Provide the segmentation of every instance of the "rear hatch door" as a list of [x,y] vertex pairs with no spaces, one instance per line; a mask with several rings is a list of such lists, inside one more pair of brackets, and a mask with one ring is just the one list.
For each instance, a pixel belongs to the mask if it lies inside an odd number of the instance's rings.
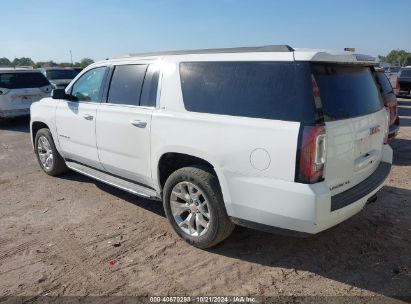
[[312,64],[312,71],[319,90],[327,135],[327,156],[324,175],[325,180],[330,188],[332,196],[342,192],[358,184],[372,174],[379,165],[382,155],[382,151],[387,121],[387,115],[372,68],[358,65],[326,64]]

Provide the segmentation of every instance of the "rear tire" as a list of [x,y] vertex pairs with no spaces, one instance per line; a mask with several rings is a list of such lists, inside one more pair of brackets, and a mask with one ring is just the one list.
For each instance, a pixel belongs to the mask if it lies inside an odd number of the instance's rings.
[[225,208],[221,191],[217,177],[204,168],[192,166],[194,167],[187,167],[177,170],[169,176],[165,184],[163,194],[163,202],[166,215],[171,225],[175,231],[183,240],[192,245],[199,248],[209,248],[221,242],[231,234],[235,226],[230,220],[228,216]]
[[68,171],[67,167],[64,160],[59,153],[56,148],[50,130],[46,128],[41,128],[36,134],[34,142],[34,146],[36,155],[39,163],[44,172],[52,176],[57,176],[62,174]]

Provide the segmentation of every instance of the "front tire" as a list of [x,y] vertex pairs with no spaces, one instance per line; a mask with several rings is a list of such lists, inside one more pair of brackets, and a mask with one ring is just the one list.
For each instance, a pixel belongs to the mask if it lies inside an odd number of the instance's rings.
[[220,187],[216,176],[205,169],[200,167],[186,167],[178,170],[170,175],[165,184],[163,194],[163,202],[166,215],[175,232],[184,240],[188,243],[199,248],[209,248],[221,242],[231,234],[235,226],[230,220],[226,212]]
[[62,174],[68,171],[67,167],[64,160],[59,153],[56,148],[50,130],[45,128],[39,130],[36,134],[34,142],[34,146],[36,155],[39,163],[44,172],[52,176],[57,176]]

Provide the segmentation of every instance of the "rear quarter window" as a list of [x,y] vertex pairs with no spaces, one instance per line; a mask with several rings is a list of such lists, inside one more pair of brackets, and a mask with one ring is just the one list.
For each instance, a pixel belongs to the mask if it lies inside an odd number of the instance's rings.
[[384,94],[388,94],[392,92],[393,92],[393,90],[389,80],[386,75],[382,72],[376,72],[378,81],[381,86],[383,93]]
[[305,63],[253,62],[181,62],[180,67],[180,73],[183,99],[186,110],[196,112],[246,117],[312,123],[315,118],[315,113],[311,87],[309,65]]
[[323,112],[325,121],[337,120],[350,118],[367,115],[378,111],[383,107],[383,103],[377,87],[376,81],[370,67],[334,64],[312,64],[312,71],[319,89]]

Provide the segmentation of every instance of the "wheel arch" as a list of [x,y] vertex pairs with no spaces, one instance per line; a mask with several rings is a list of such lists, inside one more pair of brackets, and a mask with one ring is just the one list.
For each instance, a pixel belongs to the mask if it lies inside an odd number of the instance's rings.
[[50,130],[50,127],[45,123],[41,121],[34,121],[32,122],[31,123],[31,139],[33,147],[34,147],[35,143],[34,143],[36,135],[39,130],[43,128],[46,128]]
[[170,174],[183,167],[195,165],[199,165],[204,167],[208,169],[215,174],[219,182],[223,197],[228,213],[230,213],[227,206],[230,201],[230,196],[224,175],[220,168],[215,164],[217,163],[201,155],[183,153],[178,151],[172,152],[165,152],[158,158],[156,170],[153,172],[156,176],[160,192],[161,194],[165,183]]

